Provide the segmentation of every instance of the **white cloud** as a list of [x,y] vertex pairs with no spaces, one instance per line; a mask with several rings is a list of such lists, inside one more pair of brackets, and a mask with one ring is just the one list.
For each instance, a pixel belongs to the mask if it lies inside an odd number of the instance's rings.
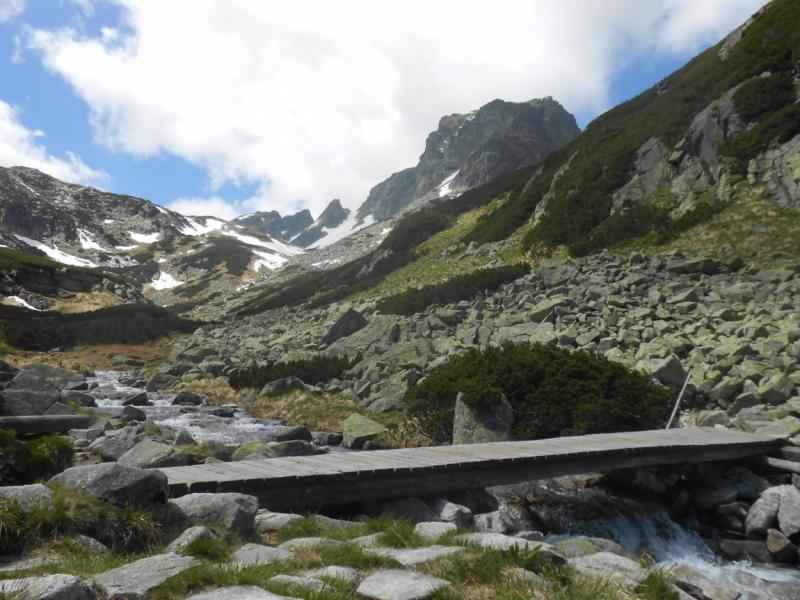
[[235,205],[225,201],[222,197],[216,196],[204,198],[202,197],[186,197],[178,199],[170,203],[167,207],[172,210],[187,216],[212,216],[227,220],[232,219],[246,211],[239,205]]
[[[335,196],[351,207],[364,200],[370,187],[400,168],[414,164],[423,147],[425,136],[445,113],[469,111],[497,97],[518,101],[552,94],[574,113],[593,114],[608,107],[610,82],[618,70],[635,59],[671,53],[689,53],[722,36],[756,10],[763,0],[668,0],[659,3],[636,0],[497,0],[489,6],[476,0],[409,1],[401,3],[314,0],[274,3],[241,0],[114,0],[122,7],[123,21],[93,37],[73,29],[31,30],[28,45],[39,52],[46,67],[65,78],[89,105],[96,138],[108,147],[142,157],[168,151],[208,170],[212,191],[225,182],[256,182],[261,186],[257,207],[296,210],[298,199],[317,213]],[[204,200],[217,216],[226,210],[218,197]]]
[[20,165],[38,169],[59,179],[76,183],[98,185],[107,181],[107,176],[104,172],[89,167],[75,153],[67,152],[65,159],[51,155],[43,144],[44,133],[39,130],[30,130],[19,121],[18,112],[14,107],[0,100],[0,165],[7,167]]
[[7,22],[23,13],[25,9],[25,0],[0,0],[0,23]]

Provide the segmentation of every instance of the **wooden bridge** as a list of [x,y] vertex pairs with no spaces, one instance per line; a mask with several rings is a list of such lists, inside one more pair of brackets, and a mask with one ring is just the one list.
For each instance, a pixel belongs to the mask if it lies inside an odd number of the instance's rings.
[[624,468],[743,459],[771,453],[784,445],[784,439],[717,428],[678,429],[591,435],[550,439],[328,454],[324,455],[239,461],[160,469],[167,476],[172,497],[194,492],[240,492],[258,496],[263,506],[274,510],[289,509],[294,511],[350,503],[366,499],[383,499],[441,494],[453,491],[521,482],[564,475],[601,472]]

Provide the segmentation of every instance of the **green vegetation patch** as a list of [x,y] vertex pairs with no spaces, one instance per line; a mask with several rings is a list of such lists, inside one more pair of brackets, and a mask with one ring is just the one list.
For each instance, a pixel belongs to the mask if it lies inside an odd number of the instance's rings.
[[317,355],[311,358],[286,362],[272,362],[261,365],[255,365],[237,370],[229,376],[229,383],[234,389],[251,388],[259,388],[272,381],[289,377],[296,377],[306,383],[311,385],[321,382],[329,381],[334,378],[339,378],[349,369],[356,364],[357,360],[353,359]]
[[483,269],[455,277],[443,283],[430,285],[405,291],[385,298],[378,302],[376,306],[377,311],[384,314],[411,315],[422,311],[432,305],[438,305],[451,303],[469,299],[482,292],[493,291],[505,284],[515,280],[529,273],[530,269],[529,265],[523,264]]
[[3,473],[3,485],[34,483],[41,479],[47,479],[71,466],[74,452],[73,446],[69,439],[59,436],[43,436],[32,440],[24,441],[17,440],[13,431],[9,430],[0,430],[0,461],[9,471]]
[[85,313],[64,314],[55,312],[35,312],[15,307],[0,305],[0,340],[12,346],[27,350],[43,351],[52,349],[92,344],[135,344],[158,339],[172,332],[191,333],[198,326],[195,322],[182,319],[159,307],[139,304],[128,304],[108,307]]
[[419,420],[427,435],[440,442],[451,441],[454,410],[457,393],[464,392],[464,402],[489,407],[504,395],[514,408],[513,434],[518,439],[531,439],[621,431],[640,430],[663,426],[669,414],[672,397],[670,392],[642,374],[610,361],[601,355],[584,351],[571,351],[548,344],[517,344],[508,342],[499,347],[489,347],[482,351],[471,349],[444,365],[435,369],[418,385],[407,392],[405,402],[409,415]]
[[199,251],[174,261],[176,265],[210,270],[224,264],[228,272],[236,276],[241,276],[246,270],[252,258],[250,249],[237,240],[226,237],[220,237],[211,239],[207,246]]

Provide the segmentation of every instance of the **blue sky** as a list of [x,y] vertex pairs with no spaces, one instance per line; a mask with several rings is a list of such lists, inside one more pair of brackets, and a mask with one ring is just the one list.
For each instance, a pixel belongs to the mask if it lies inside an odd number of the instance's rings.
[[22,161],[62,178],[92,184],[107,190],[144,197],[183,211],[227,216],[255,209],[295,210],[308,206],[316,214],[335,196],[354,208],[363,201],[369,188],[393,172],[414,163],[440,115],[471,110],[496,97],[518,101],[551,94],[576,115],[582,127],[603,110],[646,89],[748,17],[761,0],[669,0],[656,4],[630,0],[497,2],[496,13],[472,15],[468,2],[443,2],[435,8],[409,1],[403,13],[355,0],[336,3],[340,10],[326,13],[326,3],[298,2],[296,8],[247,0],[105,1],[71,0],[0,0],[0,166]]

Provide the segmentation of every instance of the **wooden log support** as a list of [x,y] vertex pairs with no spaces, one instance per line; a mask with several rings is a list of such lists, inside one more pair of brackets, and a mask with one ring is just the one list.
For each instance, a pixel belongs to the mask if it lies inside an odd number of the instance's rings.
[[95,417],[86,415],[33,415],[29,416],[10,416],[0,417],[0,429],[12,429],[19,435],[40,435],[64,433],[72,429],[82,429],[90,427],[95,422]]
[[240,492],[257,496],[264,506],[274,510],[299,510],[346,504],[366,499],[384,499],[441,494],[454,491],[522,482],[551,477],[638,467],[744,459],[769,454],[785,443],[781,438],[715,428],[678,429],[591,435],[543,440],[504,442],[467,445],[279,458],[159,469],[167,475],[172,497],[194,492]]

